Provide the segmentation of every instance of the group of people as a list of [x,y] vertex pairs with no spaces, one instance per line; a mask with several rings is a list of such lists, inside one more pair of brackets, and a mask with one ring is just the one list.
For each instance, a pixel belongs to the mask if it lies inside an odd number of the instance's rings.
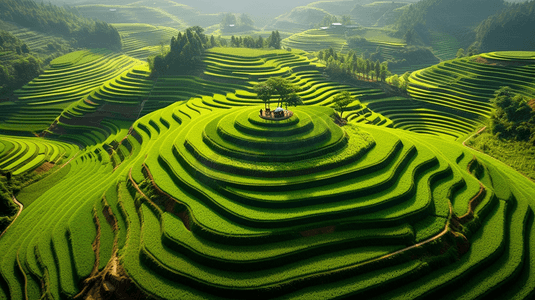
[[285,111],[281,109],[282,110],[278,110],[272,111],[268,108],[266,108],[264,113],[263,109],[260,109],[260,116],[268,116],[276,118],[280,118],[284,117],[285,113]]

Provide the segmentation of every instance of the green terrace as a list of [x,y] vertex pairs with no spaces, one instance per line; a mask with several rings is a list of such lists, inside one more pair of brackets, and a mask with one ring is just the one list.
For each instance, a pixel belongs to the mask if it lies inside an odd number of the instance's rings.
[[[87,283],[106,278],[111,286],[117,277],[108,270],[123,269],[136,287],[152,297],[167,299],[319,299],[354,298],[377,299],[438,298],[529,298],[535,289],[535,226],[532,207],[535,184],[494,159],[462,146],[457,140],[473,131],[490,112],[488,101],[499,81],[524,94],[533,95],[531,55],[523,53],[488,53],[485,65],[471,58],[449,61],[411,74],[409,92],[413,98],[395,97],[372,85],[352,86],[324,78],[320,64],[299,49],[274,51],[216,47],[204,53],[202,74],[151,76],[147,65],[127,56],[93,50],[76,52],[55,60],[48,71],[17,92],[18,100],[0,104],[9,113],[0,120],[2,126],[15,128],[46,111],[38,125],[47,128],[43,137],[0,136],[0,171],[26,174],[46,163],[62,166],[58,171],[22,190],[16,197],[25,207],[0,240],[0,295],[1,299],[80,298],[88,297]],[[265,104],[252,92],[255,85],[271,76],[282,76],[301,88],[299,94],[305,105],[291,108],[284,121],[260,116]],[[342,91],[347,91],[360,100],[350,104],[344,113],[349,124],[337,126],[331,99]]]
[[167,46],[172,36],[176,36],[178,34],[178,30],[173,28],[162,26],[156,26],[140,23],[113,23],[112,25],[117,29],[121,36],[123,45],[122,49],[125,54],[134,58],[143,60],[151,55],[160,53],[161,49],[161,43]]
[[41,75],[23,87],[15,92],[15,98],[11,101],[0,103],[0,107],[4,113],[0,117],[1,123],[0,130],[9,131],[18,131],[39,132],[49,127],[52,122],[60,115],[62,111],[74,102],[80,99],[96,88],[140,63],[139,61],[123,55],[112,53],[106,50],[96,50],[77,51],[51,61],[50,67]]
[[[502,86],[509,86],[517,92],[526,96],[534,95],[535,86],[530,78],[534,68],[531,54],[515,55],[515,53],[499,52],[442,62],[435,66],[413,72],[409,78],[409,84],[408,91],[415,103],[411,103],[412,106],[435,110],[443,115],[442,119],[449,125],[444,126],[443,130],[455,130],[458,137],[463,135],[480,126],[485,119],[489,117],[492,108],[489,101],[493,96],[495,90]],[[377,111],[395,119],[396,117],[374,105]],[[522,62],[505,65],[512,60]],[[430,122],[441,122],[434,117]]]
[[62,142],[50,140],[46,140],[34,137],[15,137],[0,135],[0,170],[4,172],[10,172],[14,175],[18,175],[23,173],[32,171],[47,162],[53,165],[59,164],[63,161],[75,155],[77,149],[74,145]]

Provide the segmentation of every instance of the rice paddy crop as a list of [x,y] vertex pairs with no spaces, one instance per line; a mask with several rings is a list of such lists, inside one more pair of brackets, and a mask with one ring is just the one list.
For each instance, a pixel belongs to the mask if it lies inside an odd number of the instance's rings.
[[[227,298],[232,299],[327,299],[359,297],[369,299],[434,297],[459,298],[528,298],[535,290],[533,199],[535,184],[503,164],[459,144],[456,140],[478,125],[490,112],[484,98],[489,95],[492,75],[515,85],[517,91],[532,94],[531,83],[523,78],[533,70],[529,66],[500,69],[498,65],[479,65],[468,59],[454,60],[413,74],[409,90],[415,100],[389,96],[381,89],[351,86],[327,80],[305,52],[209,49],[203,57],[205,72],[197,76],[162,76],[154,80],[145,65],[123,58],[126,65],[111,78],[103,80],[64,107],[45,137],[0,136],[0,167],[3,172],[29,172],[46,160],[64,167],[20,192],[21,202],[29,204],[0,239],[0,298],[15,299],[86,297],[85,284],[96,280],[117,261],[138,290],[155,297],[169,299]],[[280,75],[302,87],[303,106],[287,108],[294,114],[284,121],[263,119],[258,113],[265,105],[252,93],[254,85],[274,74]],[[53,67],[66,74],[89,65],[118,63],[116,59],[94,51],[73,54],[54,61]],[[362,101],[348,110],[349,124],[341,127],[334,122],[336,112],[330,107],[332,96],[345,89]],[[495,53],[491,56],[516,60],[530,55],[522,53]],[[47,87],[49,94],[60,93],[61,85]],[[451,88],[443,83],[455,79]]]

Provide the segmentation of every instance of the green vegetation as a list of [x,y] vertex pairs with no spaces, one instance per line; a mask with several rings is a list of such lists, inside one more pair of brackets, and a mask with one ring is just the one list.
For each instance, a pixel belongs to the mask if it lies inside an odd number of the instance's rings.
[[[205,35],[202,27],[191,27],[180,33],[166,26],[117,25],[125,43],[125,55],[102,49],[82,50],[54,59],[45,72],[15,92],[16,101],[1,102],[0,129],[12,135],[0,135],[0,192],[3,225],[10,223],[18,210],[11,200],[14,195],[25,207],[0,240],[0,298],[21,299],[89,297],[94,292],[118,298],[123,289],[130,299],[144,294],[162,299],[253,298],[271,299],[350,298],[385,299],[445,296],[455,298],[469,297],[528,298],[533,292],[533,199],[535,184],[509,167],[458,143],[493,116],[505,117],[507,111],[524,112],[534,104],[519,97],[491,101],[498,83],[525,97],[533,98],[533,52],[494,52],[442,62],[435,66],[388,78],[387,61],[396,50],[418,53],[424,49],[395,43],[393,30],[362,30],[362,35],[349,41],[343,33],[320,31],[342,45],[372,42],[367,33],[373,32],[394,50],[376,49],[363,58],[356,50],[330,48],[317,56],[299,49],[236,48],[236,36],[233,47],[214,47],[218,40]],[[273,100],[279,106],[301,104],[274,121],[261,111]],[[129,56],[140,57],[157,54],[147,63]],[[158,42],[171,39],[169,50]],[[492,103],[503,104],[503,111],[493,109]],[[387,13],[404,6],[390,4]],[[316,2],[319,11],[331,7]],[[451,55],[448,45],[443,47],[445,56]],[[515,121],[529,122],[517,116]]]
[[[527,25],[532,23],[535,18],[535,3],[528,1],[524,3],[518,3],[509,5],[505,10],[496,15],[490,16],[479,25],[476,29],[476,40],[474,45],[479,48],[481,52],[514,50],[521,51],[533,51],[532,47],[533,39],[531,38],[535,35],[532,26]],[[516,34],[509,34],[514,31]]]
[[[104,49],[78,51],[52,61],[49,68],[42,74],[14,93],[14,101],[2,102],[0,106],[3,113],[0,117],[0,129],[5,131],[33,133],[38,134],[52,126],[53,127],[57,124],[56,120],[62,112],[76,101],[84,103],[83,108],[87,110],[95,106],[94,102],[80,99],[96,88],[133,67],[141,62],[127,56],[116,54]],[[59,119],[60,124],[65,119]]]
[[300,100],[298,98],[297,93],[301,89],[282,77],[270,77],[268,80],[257,85],[254,88],[258,98],[262,100],[268,108],[270,104],[270,100],[274,95],[278,95],[278,100],[276,106],[279,107],[299,104]]
[[54,5],[37,4],[32,0],[24,0],[20,1],[10,0],[5,0],[0,5],[0,19],[6,21],[14,22],[32,29],[40,31],[58,34],[70,38],[77,39],[77,47],[107,48],[117,50],[121,50],[121,39],[116,29],[106,23],[83,18],[69,9],[58,7]]
[[349,92],[345,91],[342,92],[334,97],[333,102],[335,109],[336,110],[340,112],[340,117],[343,118],[343,113],[346,108],[355,101],[358,102],[358,99],[354,99]]
[[527,142],[501,139],[489,133],[483,133],[469,140],[466,144],[499,160],[512,167],[533,180],[535,180],[535,173],[533,169],[535,153],[535,148],[531,143]]
[[491,131],[500,138],[511,139],[522,141],[528,141],[535,145],[535,113],[533,108],[528,105],[528,99],[520,94],[514,94],[510,87],[504,87],[495,92],[495,98],[491,100],[495,110],[491,116]]
[[149,58],[149,64],[152,71],[156,76],[168,73],[187,73],[196,67],[200,63],[201,56],[208,41],[207,37],[203,33],[205,30],[197,26],[196,27],[188,28],[183,35],[180,31],[177,37],[172,37],[170,45],[170,51],[165,54],[160,54],[153,57]]

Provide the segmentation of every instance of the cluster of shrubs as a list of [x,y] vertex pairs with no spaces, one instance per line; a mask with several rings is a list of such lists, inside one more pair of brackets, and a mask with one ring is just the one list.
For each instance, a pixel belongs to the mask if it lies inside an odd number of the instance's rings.
[[153,75],[160,75],[168,73],[187,73],[195,69],[200,62],[204,49],[208,47],[208,39],[204,33],[204,29],[198,26],[186,28],[185,33],[179,32],[177,37],[172,37],[170,44],[170,51],[166,53],[161,53],[155,56],[149,57],[149,65]]
[[528,99],[522,95],[514,93],[510,87],[503,87],[495,93],[495,98],[491,100],[495,110],[491,117],[491,126],[492,132],[500,138],[513,139],[521,141],[528,141],[535,145],[535,111],[528,103]]

